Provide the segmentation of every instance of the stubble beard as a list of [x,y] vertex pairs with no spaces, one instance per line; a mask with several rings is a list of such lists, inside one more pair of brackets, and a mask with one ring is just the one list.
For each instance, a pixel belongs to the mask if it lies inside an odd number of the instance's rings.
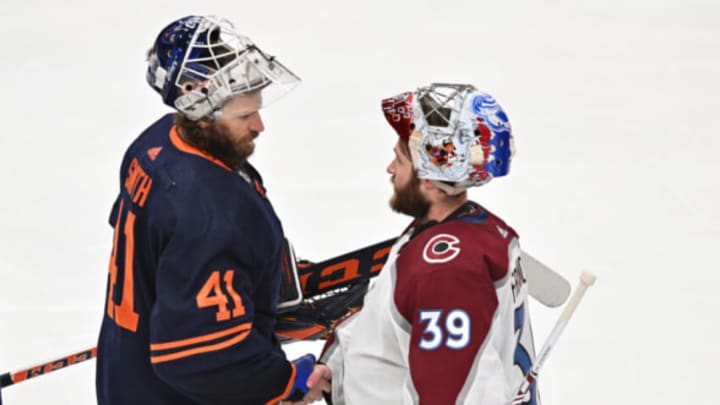
[[408,215],[414,218],[421,218],[425,217],[429,210],[430,204],[420,192],[420,180],[414,172],[412,178],[405,184],[399,187],[395,186],[393,195],[390,200],[390,207],[395,211],[399,213]]

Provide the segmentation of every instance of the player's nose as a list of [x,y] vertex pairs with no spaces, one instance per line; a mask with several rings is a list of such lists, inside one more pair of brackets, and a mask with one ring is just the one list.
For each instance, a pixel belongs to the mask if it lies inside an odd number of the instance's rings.
[[394,175],[395,173],[395,159],[393,159],[386,168],[386,172],[389,174]]
[[258,112],[251,117],[249,124],[249,129],[252,131],[259,133],[264,131],[264,125],[263,121],[259,112]]

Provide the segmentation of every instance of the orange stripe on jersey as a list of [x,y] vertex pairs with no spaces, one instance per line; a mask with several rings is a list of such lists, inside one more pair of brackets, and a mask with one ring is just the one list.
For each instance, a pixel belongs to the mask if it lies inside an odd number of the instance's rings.
[[181,151],[187,153],[196,155],[206,159],[224,168],[229,171],[233,171],[226,164],[205,152],[193,146],[186,143],[180,136],[175,125],[173,125],[170,131],[170,139],[174,146]]
[[151,356],[151,363],[155,364],[175,360],[194,355],[223,349],[231,346],[245,339],[250,332],[250,330],[248,330],[233,338],[216,344],[199,347],[165,355]]
[[221,338],[235,333],[247,331],[252,328],[252,323],[243,323],[243,324],[224,330],[201,336],[174,341],[162,343],[150,344],[150,350],[152,351],[167,350],[209,341]]
[[295,365],[291,362],[290,364],[292,369],[290,378],[285,389],[282,394],[277,397],[270,400],[264,405],[273,405],[278,403],[288,396],[291,390],[294,385],[296,374],[296,369]]

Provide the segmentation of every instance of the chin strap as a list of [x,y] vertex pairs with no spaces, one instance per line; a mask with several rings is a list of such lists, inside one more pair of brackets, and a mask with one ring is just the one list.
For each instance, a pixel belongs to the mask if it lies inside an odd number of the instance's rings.
[[460,194],[468,189],[464,186],[452,185],[448,184],[440,181],[431,180],[433,184],[450,196],[455,196]]

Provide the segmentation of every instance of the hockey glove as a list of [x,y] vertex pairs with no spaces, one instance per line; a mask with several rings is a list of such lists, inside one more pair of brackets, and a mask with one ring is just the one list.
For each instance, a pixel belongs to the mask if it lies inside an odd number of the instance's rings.
[[307,354],[292,361],[296,370],[295,378],[289,395],[283,400],[294,402],[301,401],[305,395],[310,390],[307,386],[307,380],[314,368],[316,360],[314,355],[310,354]]
[[370,281],[365,278],[350,286],[305,300],[302,304],[278,315],[275,331],[281,342],[287,342],[293,340],[314,340],[326,338],[334,329],[339,322],[358,311],[362,308],[364,297]]

